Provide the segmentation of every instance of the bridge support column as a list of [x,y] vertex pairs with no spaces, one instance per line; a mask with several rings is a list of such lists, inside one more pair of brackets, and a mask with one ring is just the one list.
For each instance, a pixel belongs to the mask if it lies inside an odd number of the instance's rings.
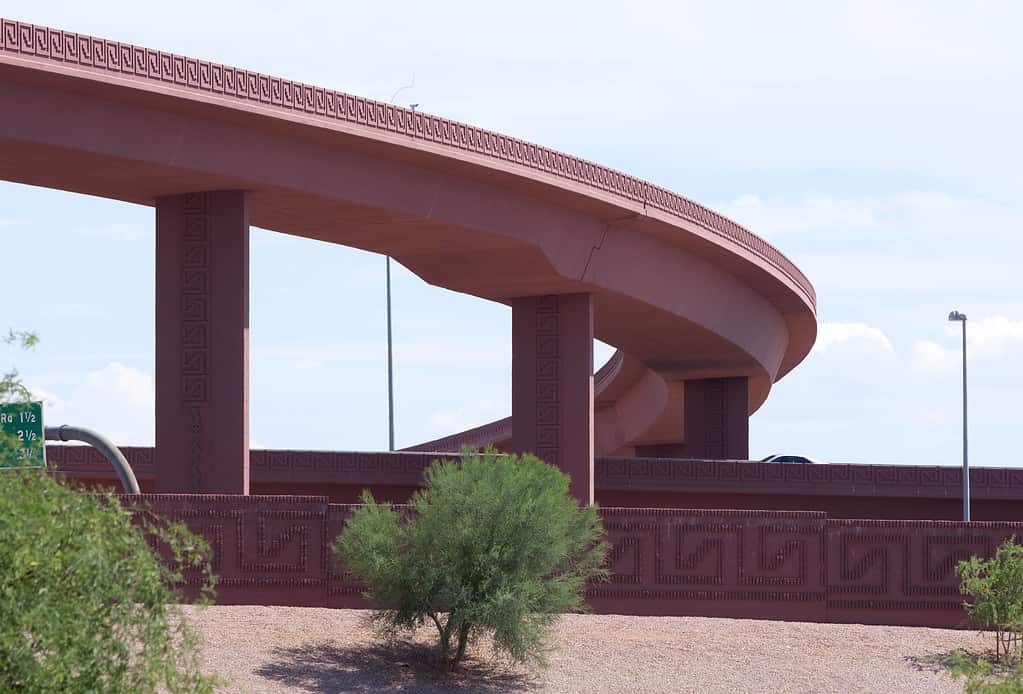
[[513,299],[512,447],[516,452],[532,452],[546,462],[558,466],[571,477],[571,493],[585,505],[594,502],[593,387],[593,309],[590,294],[567,294]]
[[156,492],[248,494],[249,490],[248,366],[249,218],[246,194],[240,190],[176,195],[159,199],[156,208],[156,485]]
[[683,409],[683,443],[642,445],[636,447],[636,456],[713,459],[748,459],[749,451],[748,378],[743,377],[688,380],[684,382]]

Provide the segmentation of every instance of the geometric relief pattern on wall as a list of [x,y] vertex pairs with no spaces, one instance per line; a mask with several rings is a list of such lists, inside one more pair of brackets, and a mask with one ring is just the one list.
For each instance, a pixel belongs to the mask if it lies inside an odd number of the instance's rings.
[[[609,556],[611,583],[635,588],[627,594],[594,587],[590,591],[591,596],[662,599],[666,596],[678,599],[750,600],[758,596],[789,600],[823,600],[824,579],[822,559],[823,514],[775,514],[759,512],[628,509],[604,509],[602,513],[611,548]],[[804,517],[790,520],[786,515]]]
[[[989,556],[1007,536],[1023,536],[1022,523],[975,523],[968,527],[952,522],[898,521],[828,521],[819,513],[608,508],[601,511],[609,545],[610,582],[591,585],[586,594],[602,608],[637,613],[673,614],[700,613],[892,623],[957,625],[962,616],[954,563],[970,555]],[[344,568],[336,565],[330,548],[355,506],[327,503],[324,497],[193,495],[141,495],[121,498],[125,502],[183,522],[211,543],[220,602],[333,606],[364,606],[362,588]],[[194,585],[199,577],[191,572],[184,583]]]
[[719,586],[725,583],[725,552],[741,559],[742,536],[742,526],[734,524],[674,524],[663,524],[655,530],[656,584],[698,584]]
[[[865,496],[901,496],[944,499],[957,496],[961,488],[961,470],[937,466],[853,465],[844,464],[808,465],[793,463],[766,463],[754,461],[714,461],[662,458],[633,458],[600,456],[595,459],[595,484],[598,489],[740,493],[768,493]],[[978,498],[993,499],[1023,499],[1023,470],[992,468],[971,471],[971,483]]]
[[211,314],[210,239],[207,195],[203,193],[190,193],[183,196],[183,226],[180,251],[181,269],[179,306],[181,325],[180,347],[181,399],[188,409],[190,424],[190,478],[192,490],[199,492],[202,488],[201,471],[203,464],[203,412],[209,404],[211,351]]
[[[244,527],[245,523],[243,512],[239,510],[185,509],[162,514],[171,521],[184,523],[191,532],[206,539],[210,546],[212,571],[219,577],[218,584],[235,579],[240,575],[239,559],[243,550]],[[194,570],[186,574],[185,584],[199,583],[199,573]]]
[[904,590],[907,595],[960,595],[959,586],[960,582],[955,570],[956,564],[973,556],[992,556],[995,552],[990,536],[976,535],[928,535],[921,537],[917,535],[910,543],[910,551],[916,554],[909,558],[904,585]]
[[842,535],[837,544],[831,542],[829,554],[837,563],[837,575],[832,571],[830,586],[832,592],[868,594],[888,594],[898,587],[893,575],[900,562],[908,559],[907,542],[905,538],[892,535]]
[[705,454],[707,458],[718,459],[725,457],[726,443],[726,426],[725,422],[727,410],[726,395],[724,384],[720,379],[713,379],[704,382],[704,420]]
[[[99,476],[116,477],[116,471],[108,460],[97,450],[90,446],[74,445],[47,445],[46,454],[48,463],[62,472],[71,473],[84,473]],[[153,475],[154,470],[154,448],[148,447],[120,446],[120,450],[125,457],[137,477]]]
[[644,580],[643,564],[645,545],[645,538],[632,534],[623,534],[631,532],[641,532],[646,528],[613,523],[605,525],[609,546],[607,565],[611,572],[609,579],[611,583],[626,584],[641,584]]
[[604,509],[601,513],[609,547],[607,567],[610,573],[608,583],[600,583],[590,586],[587,591],[588,598],[609,597],[613,599],[622,597],[652,598],[654,537],[659,525],[659,519],[648,515],[629,514],[623,509]]
[[[821,546],[822,527],[773,524],[744,528],[745,532],[740,538],[755,536],[755,556],[751,562],[744,554],[740,543],[739,570],[739,583],[745,585],[806,587],[811,563],[818,569],[822,567]],[[823,579],[819,585],[823,587]]]
[[339,564],[330,550],[330,545],[341,532],[346,521],[356,507],[352,505],[330,504],[328,508],[327,537],[332,538],[324,548],[323,556],[326,570],[327,599],[333,603],[345,598],[359,597],[366,588],[357,582],[352,574]]
[[[942,624],[954,625],[962,617],[953,566],[957,560],[971,554],[989,555],[1006,536],[1023,534],[1023,524],[975,524],[967,529],[956,523],[857,521],[825,521],[821,514],[655,510],[645,509],[604,509],[602,513],[608,533],[612,578],[609,584],[592,585],[587,594],[605,607],[638,598],[656,612],[673,603],[672,613],[742,610],[741,614],[806,617],[815,605],[827,605],[827,617],[845,621],[862,619],[926,624],[938,613]],[[145,495],[126,502],[148,504],[158,513],[183,520],[213,544],[220,599],[225,602],[360,606],[362,588],[334,561],[329,548],[354,506],[330,505],[321,497],[248,497],[197,495]],[[826,593],[813,566],[830,571]]]
[[256,527],[255,558],[243,540],[240,550],[240,565],[243,572],[310,573],[310,542],[313,535],[322,535],[326,518],[324,512],[260,510],[256,512]]
[[251,450],[250,455],[250,478],[257,481],[310,482],[362,484],[394,484],[420,486],[424,481],[423,472],[438,455],[418,452],[371,453],[286,450]]
[[[193,532],[206,538],[211,545],[213,570],[218,575],[219,588],[281,586],[326,587],[327,577],[323,551],[328,544],[327,508],[326,499],[304,497],[246,497],[219,495],[143,495],[138,499],[123,497],[130,504],[148,505],[155,513],[175,521],[181,521]],[[186,585],[198,582],[198,574],[192,573],[186,576]]]
[[562,364],[559,297],[554,294],[535,298],[535,424],[536,456],[550,465],[559,466],[561,449],[563,444],[563,417],[561,395]]
[[962,602],[955,567],[958,562],[971,556],[991,556],[1005,532],[997,528],[964,528],[954,523],[863,521],[834,521],[829,524],[827,541],[829,557],[829,606],[836,608],[876,610],[958,610]]
[[[883,494],[919,498],[949,498],[960,491],[959,469],[948,477],[938,468],[905,468],[887,471],[875,469],[895,466],[803,465],[750,462],[596,457],[595,462],[595,485],[598,490],[619,490],[638,489],[767,494],[773,493],[854,496]],[[250,472],[252,481],[286,481],[355,484],[393,484],[418,486],[423,483],[423,472],[439,454],[424,452],[372,452],[277,450],[254,450],[250,451]],[[116,477],[110,463],[91,447],[72,445],[47,445],[47,459],[61,471]],[[1023,469],[979,469],[987,486],[982,487],[973,479],[975,493],[984,499],[1023,499]],[[152,476],[154,448],[150,447],[120,447],[138,478]],[[848,471],[849,467],[863,468],[854,473]]]

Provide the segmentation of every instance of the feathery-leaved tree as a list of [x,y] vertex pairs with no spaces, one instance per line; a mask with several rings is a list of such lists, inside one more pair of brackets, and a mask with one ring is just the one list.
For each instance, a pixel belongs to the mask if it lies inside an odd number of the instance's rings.
[[[0,377],[0,403],[25,402],[31,400],[31,394],[20,378],[18,370],[12,367]],[[24,349],[32,349],[38,342],[38,337],[33,333],[22,331],[9,330],[6,336],[0,337],[0,341],[11,346],[18,346]]]
[[520,456],[463,450],[460,461],[436,460],[426,472],[426,487],[415,494],[407,510],[376,503],[368,490],[363,492],[363,505],[353,512],[333,548],[343,566],[367,586],[366,595],[377,608],[373,618],[389,635],[413,631],[428,623],[437,628],[442,668],[449,672],[457,669],[471,643],[489,635],[495,648],[517,661],[543,666],[550,648],[551,627],[562,613],[581,611],[586,583],[607,577],[606,563],[607,547],[597,506],[582,507],[570,494],[567,474],[529,454]]
[[[55,471],[32,469],[0,469],[0,692],[211,692],[218,681],[201,673],[197,637],[176,605],[183,600],[174,587],[182,580],[185,569],[199,572],[204,602],[213,594],[209,544],[177,523],[170,523],[143,510],[126,508],[110,491],[87,490],[62,479]],[[33,398],[14,367],[0,376],[0,403],[28,402]],[[0,432],[0,464],[17,467],[21,442]],[[38,341],[32,333],[9,332],[0,342],[29,349]],[[150,548],[147,536],[163,548],[163,559]]]
[[1023,546],[1017,544],[1014,535],[997,548],[994,557],[984,559],[974,556],[957,564],[956,571],[961,579],[960,592],[969,598],[963,605],[971,620],[982,629],[993,629],[995,636],[995,659],[1019,659],[1023,651]]

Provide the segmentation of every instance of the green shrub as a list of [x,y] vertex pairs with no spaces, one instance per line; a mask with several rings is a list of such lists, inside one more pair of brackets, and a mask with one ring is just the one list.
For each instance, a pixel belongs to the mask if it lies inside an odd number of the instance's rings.
[[[0,404],[17,403],[26,403],[32,400],[32,394],[23,382],[17,369],[12,367],[7,371],[0,375]],[[22,458],[19,450],[22,446],[15,437],[6,434],[0,430],[0,468],[20,467]],[[33,333],[10,330],[7,335],[0,335],[0,344],[16,346],[26,350],[32,349],[38,344],[38,337]],[[41,440],[38,445],[46,445]]]
[[1023,665],[1018,664],[1010,668],[992,662],[984,658],[971,657],[962,651],[958,651],[952,655],[950,672],[955,679],[962,678],[966,679],[964,688],[965,694],[1023,694]]
[[569,476],[531,455],[513,456],[464,450],[460,461],[435,461],[426,472],[426,487],[413,496],[408,514],[376,502],[368,491],[363,492],[364,505],[354,512],[333,548],[343,565],[368,587],[366,594],[378,609],[373,618],[390,635],[414,630],[429,622],[438,629],[441,663],[446,671],[456,670],[469,644],[489,635],[495,648],[517,661],[544,666],[552,626],[561,613],[582,610],[586,582],[606,577],[606,542],[596,506],[582,508],[568,493]]
[[[17,402],[26,402],[31,400],[32,394],[22,381],[16,368],[12,368],[0,377],[0,403]],[[38,343],[38,338],[35,334],[28,332],[9,330],[7,335],[0,337],[0,343],[19,347],[26,350],[33,349]]]
[[[39,471],[0,471],[0,691],[49,692],[211,692],[215,682],[199,673],[197,642],[176,605],[181,600],[170,588],[185,568],[200,568],[209,579],[208,546],[179,525],[166,524],[153,518],[132,524],[132,515],[112,494],[88,492],[73,488]],[[143,532],[153,533],[167,550],[171,563],[162,562],[148,545]]]
[[958,564],[956,570],[961,578],[960,591],[973,599],[964,603],[964,607],[971,620],[983,629],[993,629],[995,634],[995,659],[1018,657],[1021,649],[1020,633],[1023,629],[1023,546],[1017,545],[1013,537],[997,548],[994,558],[983,560],[975,556]]

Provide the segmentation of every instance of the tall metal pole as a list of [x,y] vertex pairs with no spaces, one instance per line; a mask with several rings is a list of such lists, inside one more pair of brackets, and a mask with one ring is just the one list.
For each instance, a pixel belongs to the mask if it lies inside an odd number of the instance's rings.
[[[393,383],[393,358],[392,335],[391,304],[391,288],[390,269],[391,259],[389,254],[386,258],[386,294],[387,316],[387,359],[388,381],[388,403],[389,451],[395,451],[394,428]],[[388,103],[393,103],[395,98],[401,91],[414,87],[415,83],[415,74],[413,73],[410,83],[398,88],[391,96]],[[413,112],[418,104],[412,106]]]
[[387,341],[388,403],[389,451],[394,451],[395,447],[394,432],[393,374],[392,322],[391,317],[391,275],[390,271],[391,259],[387,255],[386,262],[386,295]]
[[963,521],[970,521],[970,494],[968,456],[967,398],[967,357],[966,334],[966,319],[964,315],[962,321],[962,345],[963,367],[963,486]]

